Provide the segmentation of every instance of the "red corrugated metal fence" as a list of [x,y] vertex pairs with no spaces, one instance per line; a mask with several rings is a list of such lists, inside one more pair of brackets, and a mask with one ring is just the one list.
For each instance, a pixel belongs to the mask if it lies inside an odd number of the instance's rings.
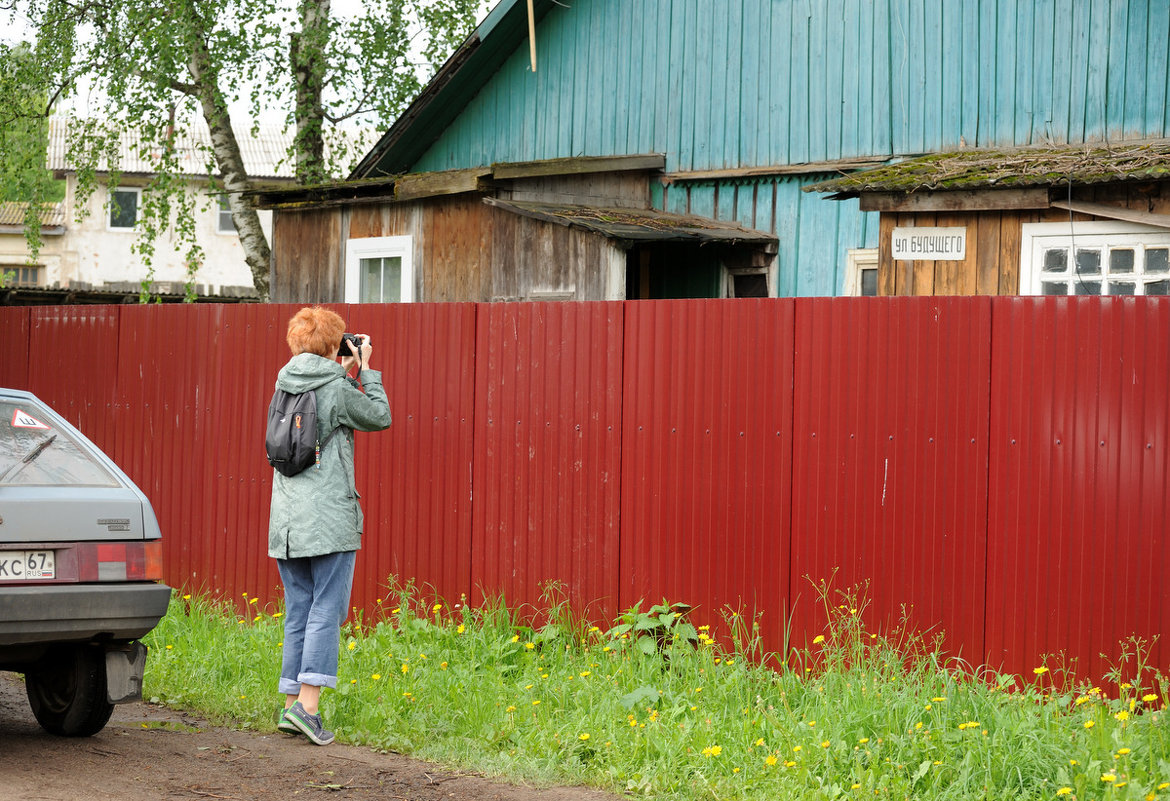
[[[539,604],[545,584],[558,581],[572,605],[603,623],[637,602],[680,601],[696,605],[696,622],[718,625],[723,613],[757,614],[767,650],[808,643],[825,626],[815,584],[831,577],[837,590],[866,584],[866,624],[885,629],[905,616],[916,629],[946,632],[946,647],[971,663],[1027,673],[1045,654],[1066,653],[1086,675],[1102,676],[1126,636],[1159,637],[1151,658],[1166,669],[1170,614],[1168,511],[1170,487],[1170,301],[1154,298],[905,298],[534,304],[422,304],[336,307],[351,329],[372,335],[395,419],[388,432],[358,436],[357,470],[368,525],[355,579],[354,605],[372,606],[393,575],[451,603],[501,594],[514,606]],[[278,596],[276,571],[265,553],[271,475],[259,439],[276,372],[288,356],[282,334],[295,306],[0,307],[0,384],[33,390],[60,410],[117,460],[151,497],[166,537],[166,570],[171,583],[230,595]]]

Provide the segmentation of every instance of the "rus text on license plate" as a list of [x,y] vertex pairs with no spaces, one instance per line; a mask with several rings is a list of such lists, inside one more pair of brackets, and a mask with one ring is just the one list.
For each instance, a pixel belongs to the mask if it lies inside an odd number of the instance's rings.
[[8,551],[0,550],[0,582],[23,581],[55,578],[55,554],[52,550]]

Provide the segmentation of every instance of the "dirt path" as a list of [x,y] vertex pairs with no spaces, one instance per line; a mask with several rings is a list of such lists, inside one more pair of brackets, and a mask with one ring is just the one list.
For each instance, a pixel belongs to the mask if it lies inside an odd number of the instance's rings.
[[197,718],[144,703],[119,705],[109,725],[95,737],[76,739],[53,737],[37,726],[26,701],[21,676],[0,672],[0,798],[27,801],[158,801],[162,799],[215,799],[231,801],[286,801],[290,799],[374,799],[396,801],[615,801],[618,797],[579,788],[536,789],[496,783],[471,774],[451,772],[399,755],[381,755],[366,749],[335,744],[321,749],[302,739],[279,734],[265,735],[212,727]]

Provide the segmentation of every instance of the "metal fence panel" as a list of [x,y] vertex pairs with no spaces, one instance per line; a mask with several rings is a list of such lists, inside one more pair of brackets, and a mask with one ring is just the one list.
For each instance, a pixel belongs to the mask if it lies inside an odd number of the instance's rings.
[[1170,511],[1170,300],[1131,298],[1005,298],[994,301],[993,381],[987,611],[988,663],[1028,675],[1046,653],[1054,670],[1067,657],[1081,675],[1102,677],[1119,660],[1122,637],[1162,638],[1151,650],[1152,663],[1165,669],[1170,656],[1170,585],[1164,575],[1170,556],[1167,518]]
[[906,609],[910,628],[946,632],[948,649],[970,659],[981,654],[986,538],[987,456],[991,308],[987,298],[931,299],[810,299],[797,301],[792,560],[794,645],[803,646],[825,631],[826,606],[818,600],[816,582],[833,578],[826,601],[833,610],[849,602],[837,593],[857,590],[868,605],[852,604],[871,630],[897,627]]
[[540,592],[551,580],[561,584],[574,609],[604,620],[616,613],[621,460],[623,304],[617,303],[481,304],[477,337],[476,433],[472,483],[476,490],[473,527],[473,600],[502,593],[510,605],[541,604]]
[[758,613],[765,649],[781,649],[784,635],[784,608],[788,599],[789,497],[791,482],[791,416],[794,302],[786,300],[745,299],[734,301],[643,301],[627,303],[622,458],[621,607],[666,600],[698,605],[693,617],[702,624],[723,627],[725,616],[736,613],[751,619]]

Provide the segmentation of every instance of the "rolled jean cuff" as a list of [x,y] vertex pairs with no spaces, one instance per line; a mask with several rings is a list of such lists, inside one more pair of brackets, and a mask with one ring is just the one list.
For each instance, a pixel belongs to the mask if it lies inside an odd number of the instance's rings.
[[298,695],[300,691],[301,687],[299,682],[281,676],[278,683],[278,692],[282,694],[291,695]]
[[337,676],[333,676],[317,673],[300,673],[297,678],[300,683],[321,687],[336,688],[338,679]]

